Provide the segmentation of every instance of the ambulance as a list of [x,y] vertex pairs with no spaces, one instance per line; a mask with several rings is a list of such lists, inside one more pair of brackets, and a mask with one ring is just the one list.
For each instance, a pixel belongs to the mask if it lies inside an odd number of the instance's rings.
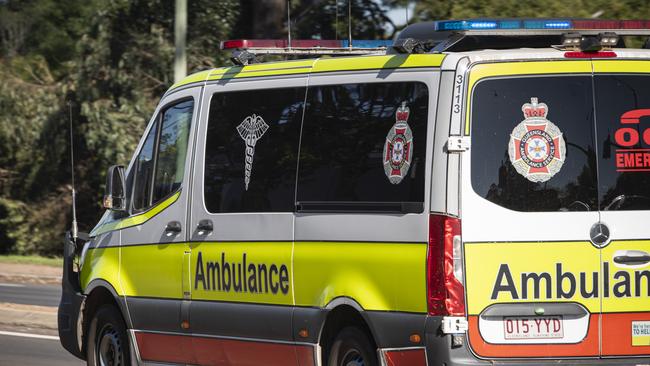
[[[61,344],[90,365],[321,365],[325,366],[580,365],[650,365],[650,41],[650,22],[561,19],[486,19],[439,21],[410,25],[392,42],[236,40],[223,42],[223,48],[233,51],[234,66],[199,72],[172,86],[163,96],[128,166],[108,169],[103,218],[87,237],[66,238],[63,289],[58,318]],[[263,63],[263,54],[314,55],[311,59]]]

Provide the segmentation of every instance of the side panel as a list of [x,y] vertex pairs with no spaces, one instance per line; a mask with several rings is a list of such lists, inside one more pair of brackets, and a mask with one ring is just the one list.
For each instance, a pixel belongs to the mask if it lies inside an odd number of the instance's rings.
[[[434,125],[440,75],[439,69],[409,71],[401,70],[376,72],[372,71],[341,75],[312,75],[310,79],[310,89],[332,85],[413,82],[425,83],[428,94],[426,136],[425,160],[417,163],[417,173],[409,170],[408,174],[424,174],[424,198],[422,213],[397,213],[347,212],[345,207],[328,212],[327,208],[318,207],[319,203],[302,202],[299,185],[298,202],[305,210],[297,213],[295,228],[294,271],[295,300],[297,306],[321,308],[351,299],[365,310],[370,327],[375,334],[375,339],[381,347],[403,346],[408,345],[408,336],[413,333],[424,334],[424,315],[427,311],[426,298],[426,259],[431,185]],[[393,119],[381,132],[376,145],[380,147],[388,141],[384,136],[390,132],[390,124],[395,123],[395,107],[367,102],[359,103],[362,108],[385,110],[383,115]],[[363,181],[369,189],[372,184],[383,184],[388,179],[381,170],[381,174],[367,173]],[[384,327],[377,319],[383,319],[383,314],[396,321],[410,316],[404,327]],[[301,158],[312,172],[318,171],[306,157],[314,146],[308,146],[303,132]],[[345,167],[338,167],[334,161],[330,167],[322,168],[318,174],[326,174],[331,178],[333,169],[344,171]],[[359,156],[359,161],[370,161],[367,155]],[[370,171],[371,167],[360,164],[365,171]],[[308,191],[309,196],[318,197],[313,191]],[[330,205],[336,205],[338,201],[330,201]],[[304,123],[310,123],[306,116]],[[355,201],[348,207],[355,207]],[[358,129],[359,136],[364,133]]]

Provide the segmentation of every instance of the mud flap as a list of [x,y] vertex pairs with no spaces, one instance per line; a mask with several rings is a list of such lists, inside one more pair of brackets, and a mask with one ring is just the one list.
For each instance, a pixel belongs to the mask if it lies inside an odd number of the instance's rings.
[[78,323],[82,304],[86,297],[81,292],[79,277],[79,273],[74,271],[73,266],[76,246],[72,240],[69,232],[67,231],[64,242],[64,256],[62,286],[62,293],[58,309],[58,329],[60,342],[65,349],[78,358],[85,360],[85,355],[81,344]]

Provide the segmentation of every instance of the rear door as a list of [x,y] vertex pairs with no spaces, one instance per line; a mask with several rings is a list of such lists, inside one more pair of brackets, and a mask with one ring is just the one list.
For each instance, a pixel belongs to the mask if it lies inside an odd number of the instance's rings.
[[470,70],[468,112],[465,134],[471,134],[471,150],[462,157],[461,210],[466,272],[466,291],[470,347],[481,358],[526,358],[599,357],[600,277],[600,250],[590,242],[590,228],[599,221],[591,64],[587,61],[547,62],[478,64]]
[[602,355],[607,358],[634,355],[650,355],[650,228],[650,122],[650,61],[594,61],[595,108],[597,119],[598,160],[599,182],[598,190],[604,234],[610,234],[605,240],[602,251],[603,280],[602,305]]

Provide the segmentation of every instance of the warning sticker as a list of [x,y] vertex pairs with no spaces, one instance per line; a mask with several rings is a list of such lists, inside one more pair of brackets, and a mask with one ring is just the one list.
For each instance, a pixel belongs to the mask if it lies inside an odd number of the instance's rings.
[[650,321],[632,321],[632,346],[650,346]]

